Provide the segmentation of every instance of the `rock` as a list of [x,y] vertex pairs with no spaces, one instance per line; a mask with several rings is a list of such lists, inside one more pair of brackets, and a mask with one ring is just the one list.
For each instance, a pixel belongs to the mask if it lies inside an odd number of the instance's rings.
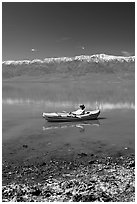
[[72,194],[71,190],[67,190],[69,191],[65,191],[65,194],[68,196],[72,196]]
[[103,191],[101,196],[104,202],[108,202],[112,200],[112,199],[109,195],[104,192]]
[[50,197],[51,195],[52,194],[48,193],[47,192],[46,197]]
[[28,145],[26,144],[23,145],[24,148],[28,148]]
[[31,198],[30,202],[34,202],[33,198],[32,200]]
[[96,196],[95,196],[92,194],[84,196],[83,195],[82,201],[85,202],[93,202],[97,200]]
[[81,201],[82,197],[82,195],[81,194],[77,194],[73,196],[73,202],[77,202]]
[[50,197],[52,194],[53,193],[49,190],[45,190],[44,193],[45,197]]
[[30,193],[34,196],[39,196],[41,194],[41,190],[36,188],[35,190]]
[[82,152],[82,153],[77,154],[81,157],[83,157],[87,156],[87,153]]
[[87,163],[92,164],[96,163],[95,162],[95,160],[91,160]]
[[43,162],[43,163],[39,165],[42,166],[46,165],[46,162]]
[[131,161],[133,162],[130,162],[129,166],[131,167],[135,167],[135,161]]

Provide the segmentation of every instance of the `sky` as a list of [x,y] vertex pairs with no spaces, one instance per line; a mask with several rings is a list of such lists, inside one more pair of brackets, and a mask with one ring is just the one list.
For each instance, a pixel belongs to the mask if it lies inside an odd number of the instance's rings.
[[2,2],[2,60],[20,60],[27,59],[31,60],[35,58],[42,59],[49,57],[59,57],[66,56],[71,57],[78,55],[90,55],[103,53],[107,54],[128,56],[135,54],[135,6],[134,2],[89,2],[85,3],[81,2],[43,2],[39,3],[33,2]]

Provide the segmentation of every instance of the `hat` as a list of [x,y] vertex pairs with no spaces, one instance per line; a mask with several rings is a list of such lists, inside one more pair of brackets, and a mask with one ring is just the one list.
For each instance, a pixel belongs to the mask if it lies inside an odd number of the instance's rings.
[[84,109],[86,107],[84,106],[86,105],[82,104],[79,106]]

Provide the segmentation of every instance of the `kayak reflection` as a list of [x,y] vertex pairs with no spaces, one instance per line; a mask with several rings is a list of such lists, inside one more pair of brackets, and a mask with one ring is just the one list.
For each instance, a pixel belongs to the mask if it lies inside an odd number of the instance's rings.
[[46,123],[46,126],[43,126],[43,131],[50,130],[58,129],[73,128],[73,127],[76,128],[80,129],[80,132],[85,131],[86,126],[95,126],[99,127],[100,123],[99,120],[91,120],[93,121],[88,122],[90,121],[86,122],[86,121],[80,123],[76,122],[74,122],[70,124],[71,123],[65,123],[65,125],[63,121],[63,123],[55,123],[57,124],[49,123],[50,122]]

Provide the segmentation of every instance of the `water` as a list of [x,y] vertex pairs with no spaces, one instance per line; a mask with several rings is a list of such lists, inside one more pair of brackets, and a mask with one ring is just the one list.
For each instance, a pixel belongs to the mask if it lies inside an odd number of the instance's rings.
[[17,137],[29,137],[29,134],[41,134],[43,135],[52,132],[56,132],[62,134],[66,131],[65,136],[66,139],[66,134],[69,129],[69,134],[67,137],[71,137],[71,131],[75,131],[76,136],[74,137],[79,137],[79,133],[86,137],[91,137],[88,135],[93,134],[92,139],[95,137],[103,141],[107,139],[109,141],[114,140],[117,145],[123,144],[123,141],[126,137],[125,143],[125,147],[128,138],[133,141],[132,145],[134,146],[134,108],[131,106],[125,106],[125,104],[121,105],[121,109],[116,106],[114,110],[114,103],[111,110],[109,104],[107,110],[105,105],[104,111],[102,107],[101,115],[98,120],[80,122],[62,123],[50,123],[45,121],[42,117],[42,109],[39,105],[35,104],[31,105],[26,104],[16,105],[16,103],[11,105],[7,104],[3,104],[3,141]]
[[[40,155],[46,152],[54,153],[59,152],[64,152],[67,154],[74,152],[95,152],[116,151],[120,149],[125,151],[130,150],[134,151],[135,137],[135,117],[134,94],[134,80],[120,79],[110,75],[106,76],[102,75],[98,75],[74,80],[74,79],[53,80],[45,82],[41,81],[33,82],[25,82],[13,81],[3,82],[2,126],[3,152],[3,159],[18,159],[22,160],[27,158],[31,159],[34,155]],[[84,103],[89,111],[97,106],[101,109],[101,114],[98,120],[90,121],[67,123],[47,123],[42,117],[42,112],[63,111],[61,110],[71,111],[77,108],[80,103]],[[22,147],[24,144],[28,144],[29,148],[25,153]]]

